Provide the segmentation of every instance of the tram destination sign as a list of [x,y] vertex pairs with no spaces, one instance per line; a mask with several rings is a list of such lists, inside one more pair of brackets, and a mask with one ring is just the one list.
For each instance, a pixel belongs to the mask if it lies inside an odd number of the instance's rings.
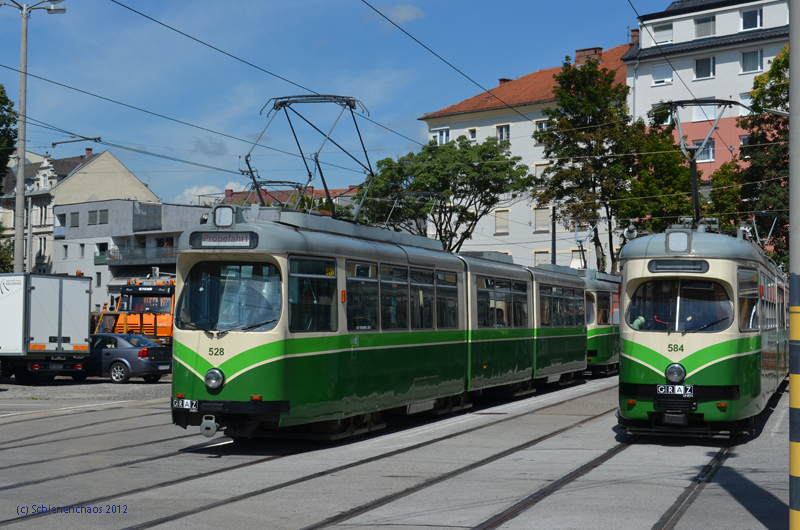
[[190,239],[190,246],[193,248],[212,248],[216,249],[221,248],[232,248],[249,249],[256,248],[258,244],[258,235],[251,232],[196,232],[191,234]]

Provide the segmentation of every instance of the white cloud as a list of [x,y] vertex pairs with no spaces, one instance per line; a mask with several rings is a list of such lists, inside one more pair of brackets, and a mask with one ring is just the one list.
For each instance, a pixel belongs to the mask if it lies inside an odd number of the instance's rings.
[[420,8],[410,4],[399,4],[392,7],[383,7],[381,10],[385,15],[396,23],[400,24],[420,19],[425,18],[425,13]]
[[[198,197],[209,195],[222,195],[226,189],[230,189],[234,191],[243,191],[247,187],[240,182],[229,181],[223,189],[213,185],[207,185],[193,186],[186,189],[180,194],[174,197],[171,202],[179,204],[198,204]],[[211,197],[201,197],[200,202],[213,200]]]

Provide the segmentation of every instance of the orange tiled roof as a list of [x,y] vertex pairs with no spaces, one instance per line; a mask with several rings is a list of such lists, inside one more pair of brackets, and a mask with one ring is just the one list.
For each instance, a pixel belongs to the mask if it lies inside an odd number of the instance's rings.
[[[509,106],[518,106],[550,102],[554,101],[553,93],[556,83],[553,76],[561,71],[561,66],[537,71],[513,80],[501,84],[490,90],[494,97],[486,92],[480,94],[440,110],[423,115],[419,120],[426,120],[431,118],[499,109]],[[632,44],[625,44],[603,51],[601,57],[601,68],[605,68],[616,72],[615,82],[626,85],[626,69],[622,62],[622,56],[631,48]]]

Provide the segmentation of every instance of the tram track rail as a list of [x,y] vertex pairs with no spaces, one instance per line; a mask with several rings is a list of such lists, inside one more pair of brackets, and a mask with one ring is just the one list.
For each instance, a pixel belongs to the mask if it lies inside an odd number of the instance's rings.
[[[64,433],[95,426],[145,417],[169,413],[169,411],[161,412],[142,414],[93,422],[57,430],[5,441],[0,441],[0,446],[21,442],[25,441]],[[77,438],[79,437],[73,437],[71,438],[59,438],[60,441]],[[0,452],[6,448],[0,447]],[[51,442],[43,442],[47,443]]]
[[[488,428],[546,410],[605,392],[616,391],[616,386],[597,390],[559,401],[517,414],[511,414],[502,418],[385,453],[346,464],[271,486],[205,505],[199,508],[182,512],[153,521],[143,523],[129,528],[148,528],[222,506],[323,477],[416,450],[480,430]],[[210,471],[179,478],[64,505],[64,508],[100,503],[142,492],[189,482],[207,477],[309,452],[312,448],[280,455],[275,455]],[[114,468],[120,468],[161,459],[183,455],[220,444],[219,438],[203,444],[158,456],[133,460],[63,475],[0,487],[0,491],[13,489],[49,481],[64,479]],[[0,521],[0,527],[24,521],[28,521],[47,514],[33,513]],[[614,411],[616,407],[591,418],[599,417]]]

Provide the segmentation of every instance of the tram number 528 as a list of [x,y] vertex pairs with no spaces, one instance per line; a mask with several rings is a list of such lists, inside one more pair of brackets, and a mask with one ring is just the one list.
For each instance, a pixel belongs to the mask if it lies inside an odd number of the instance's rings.
[[208,352],[210,356],[224,356],[224,348],[217,348],[211,347]]
[[682,352],[684,351],[684,347],[683,345],[673,344],[669,344],[668,347],[668,352]]

